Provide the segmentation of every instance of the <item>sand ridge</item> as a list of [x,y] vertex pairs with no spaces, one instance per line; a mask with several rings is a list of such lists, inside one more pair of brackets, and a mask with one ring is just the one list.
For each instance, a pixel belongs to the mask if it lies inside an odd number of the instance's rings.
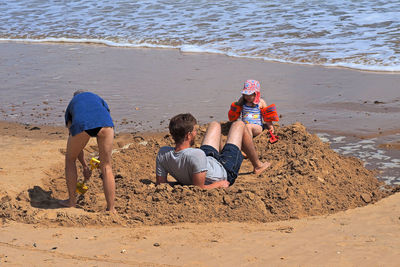
[[[187,222],[196,223],[237,221],[238,222],[270,222],[333,213],[373,203],[399,190],[399,187],[386,186],[375,178],[375,173],[364,168],[362,162],[355,158],[342,156],[330,149],[329,145],[322,142],[316,135],[310,134],[302,124],[298,123],[284,127],[275,127],[280,140],[276,144],[270,144],[266,132],[255,138],[255,144],[261,158],[272,163],[271,169],[258,176],[251,174],[251,164],[246,160],[242,166],[237,182],[228,189],[203,190],[194,186],[166,185],[155,186],[155,157],[160,147],[173,144],[170,134],[162,133],[146,135],[130,134],[116,139],[113,157],[113,163],[116,180],[116,209],[120,215],[114,216],[104,211],[105,202],[99,173],[95,173],[88,184],[89,190],[86,194],[79,197],[77,209],[60,209],[56,200],[66,197],[66,190],[63,167],[59,165],[48,171],[42,185],[38,185],[21,192],[17,196],[3,195],[0,199],[0,217],[6,220],[13,220],[26,223],[38,223],[46,225],[124,225],[128,226],[173,224]],[[207,127],[201,126],[195,146],[199,146]],[[96,145],[90,145],[86,147],[87,157],[96,154]],[[225,135],[229,127],[229,122],[222,125]]]

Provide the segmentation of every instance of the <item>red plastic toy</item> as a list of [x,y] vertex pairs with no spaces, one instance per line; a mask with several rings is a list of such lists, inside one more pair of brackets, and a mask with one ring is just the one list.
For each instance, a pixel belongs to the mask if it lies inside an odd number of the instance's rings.
[[268,131],[271,136],[269,140],[270,143],[272,144],[278,141],[278,136],[274,135],[270,129],[269,131]]

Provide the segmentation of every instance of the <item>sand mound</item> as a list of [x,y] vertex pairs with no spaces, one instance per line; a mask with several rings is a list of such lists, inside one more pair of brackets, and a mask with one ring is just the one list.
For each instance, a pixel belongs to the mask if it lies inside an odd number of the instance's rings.
[[[141,224],[149,225],[168,224],[183,222],[197,222],[240,221],[265,222],[332,213],[373,203],[400,189],[385,186],[375,178],[374,172],[367,170],[357,158],[340,156],[317,137],[308,133],[303,125],[298,123],[293,125],[276,129],[280,142],[269,144],[266,132],[254,139],[260,158],[272,162],[272,168],[259,176],[251,174],[251,164],[245,160],[236,183],[228,189],[203,190],[194,186],[166,185],[155,186],[155,157],[160,147],[166,145],[172,145],[172,140],[168,133],[138,136],[131,135],[115,143],[120,148],[113,155],[116,178],[116,207],[120,216],[112,216],[104,212],[105,202],[99,175],[95,173],[88,185],[90,190],[78,199],[78,209],[57,209],[56,199],[67,197],[62,165],[50,171],[50,177],[46,179],[44,189],[38,186],[20,194],[14,199],[7,195],[0,198],[0,217],[30,223],[75,225],[110,224],[136,225]],[[206,128],[201,126],[196,144],[198,147]],[[222,125],[225,133],[229,127],[229,124]],[[95,153],[94,149],[89,147],[88,150]]]

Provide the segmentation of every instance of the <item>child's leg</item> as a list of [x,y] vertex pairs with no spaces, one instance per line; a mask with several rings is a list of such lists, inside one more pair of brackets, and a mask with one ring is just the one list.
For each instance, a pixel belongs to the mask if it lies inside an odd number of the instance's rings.
[[261,162],[258,157],[258,154],[255,148],[252,137],[249,129],[245,128],[243,133],[242,148],[243,151],[247,156],[251,162],[254,168],[254,172],[255,174],[259,174],[265,170],[270,166],[270,162]]
[[255,137],[262,133],[263,129],[262,126],[254,124],[246,124],[246,128],[248,129],[250,134],[251,134],[252,137]]
[[[254,124],[246,124],[246,127],[249,133],[252,138],[257,136],[262,133],[263,129],[262,126]],[[246,160],[248,157],[243,151],[242,153],[243,156]]]

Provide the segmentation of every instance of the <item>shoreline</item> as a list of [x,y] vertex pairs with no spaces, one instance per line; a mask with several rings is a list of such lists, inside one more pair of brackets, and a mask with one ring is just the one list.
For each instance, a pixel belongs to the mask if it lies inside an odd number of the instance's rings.
[[207,123],[213,120],[224,121],[230,104],[239,97],[243,81],[249,78],[260,79],[262,97],[269,103],[275,103],[283,125],[300,121],[309,129],[325,129],[331,131],[340,131],[348,135],[362,133],[366,135],[378,134],[382,131],[400,131],[396,126],[400,118],[400,110],[397,84],[400,84],[400,74],[375,73],[332,67],[297,65],[287,63],[267,62],[263,60],[236,58],[222,55],[210,54],[182,53],[174,49],[122,48],[76,44],[50,44],[0,43],[0,51],[5,55],[4,64],[3,83],[0,87],[0,119],[25,123],[63,125],[63,112],[75,89],[86,89],[97,93],[105,99],[110,106],[118,131],[156,131],[165,129],[167,120],[177,113],[190,112],[202,123]]
[[133,49],[165,49],[176,50],[180,53],[207,54],[225,56],[232,58],[256,60],[261,60],[270,63],[275,63],[296,65],[303,66],[315,66],[327,68],[334,68],[381,74],[400,74],[400,70],[377,70],[367,66],[359,67],[353,67],[335,64],[328,65],[320,64],[285,61],[284,60],[258,57],[243,56],[237,55],[230,55],[217,51],[195,51],[182,49],[182,47],[177,47],[165,45],[158,46],[150,44],[142,44],[144,45],[114,43],[106,40],[96,39],[77,39],[59,38],[37,39],[14,39],[0,38],[0,43],[10,43],[33,44],[45,44],[64,45],[73,44],[95,46],[100,46],[112,48]]
[[380,148],[395,147],[400,134],[400,99],[397,86],[400,82],[400,75],[374,73],[317,66],[305,66],[238,58],[212,54],[181,53],[175,49],[136,49],[76,44],[30,44],[0,43],[0,50],[4,55],[4,73],[0,74],[4,82],[0,86],[0,120],[12,121],[37,125],[64,126],[64,111],[75,90],[86,89],[98,94],[105,99],[110,107],[117,133],[156,133],[167,131],[169,119],[176,114],[190,112],[198,119],[199,125],[214,121],[226,121],[229,105],[239,97],[243,81],[249,78],[260,79],[262,96],[268,104],[275,103],[280,117],[279,126],[289,125],[298,121],[307,127],[308,131],[329,137],[325,140],[340,147],[346,145],[337,140],[345,140],[350,145],[366,139],[374,141],[375,151],[363,152],[363,145],[356,151],[351,150],[352,155],[369,162],[368,168],[381,168],[385,172],[380,175],[391,181],[396,180],[400,169],[399,163],[390,161],[400,159],[400,150],[387,152],[387,161],[374,160],[375,156],[381,158]]
[[[5,53],[3,83],[0,87],[0,144],[2,161],[0,165],[0,204],[7,211],[0,221],[0,262],[20,265],[29,262],[45,266],[98,265],[188,266],[192,265],[211,266],[262,266],[266,263],[279,266],[303,265],[307,266],[336,265],[344,266],[367,265],[394,266],[399,255],[400,235],[399,230],[400,192],[380,199],[380,188],[370,172],[357,160],[338,156],[312,135],[301,135],[299,129],[282,129],[296,121],[304,123],[311,132],[321,128],[333,135],[343,130],[348,136],[367,134],[381,142],[395,138],[385,149],[397,148],[399,131],[393,121],[398,121],[398,87],[400,76],[367,74],[350,71],[266,64],[250,60],[238,60],[212,55],[185,55],[172,51],[111,49],[103,47],[89,48],[73,45],[19,45],[15,47],[0,43],[0,52]],[[264,135],[255,140],[260,156],[275,163],[274,167],[261,178],[243,173],[232,191],[214,191],[207,194],[187,188],[173,192],[164,187],[153,188],[154,154],[158,147],[172,141],[162,134],[171,115],[191,110],[201,125],[212,120],[225,121],[229,102],[234,101],[242,81],[250,76],[260,76],[262,91],[277,104],[281,119],[281,141],[267,149],[267,139]],[[60,209],[53,206],[54,200],[66,195],[63,169],[67,130],[54,122],[63,122],[63,112],[74,90],[82,87],[91,87],[109,103],[119,127],[126,126],[127,131],[118,133],[113,146],[120,151],[128,144],[134,144],[115,156],[115,172],[119,175],[117,201],[123,218],[115,218],[104,212],[104,198],[99,180],[93,177],[90,189],[79,208]],[[33,122],[28,124],[4,121],[4,116],[12,112]],[[93,137],[87,148],[87,157],[96,151]],[[283,221],[263,222],[280,216],[291,219]],[[251,170],[250,162],[244,162],[243,172]],[[394,149],[392,158],[399,159],[399,149]],[[378,93],[375,89],[380,83],[386,89]],[[362,152],[366,150],[354,137]],[[290,139],[291,134],[299,134],[296,138]],[[373,185],[367,186],[366,176]],[[148,226],[144,222],[161,224]],[[328,191],[334,185],[337,191]],[[332,105],[339,110],[332,111]],[[131,223],[125,227],[122,222]]]

